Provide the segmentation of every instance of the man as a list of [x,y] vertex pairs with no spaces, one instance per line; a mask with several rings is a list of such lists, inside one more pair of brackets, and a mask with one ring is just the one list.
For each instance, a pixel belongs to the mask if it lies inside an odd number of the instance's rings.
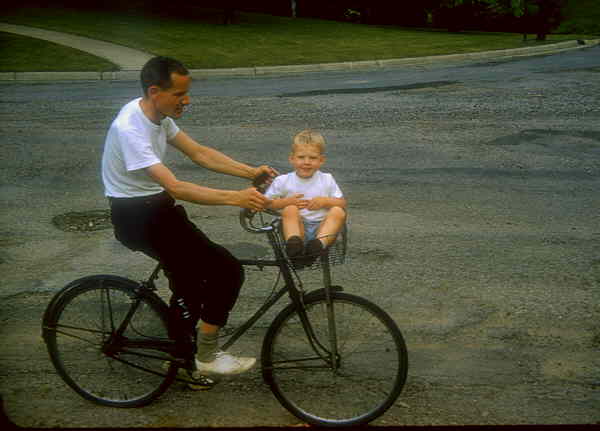
[[198,165],[217,172],[250,179],[266,174],[272,177],[277,173],[267,166],[252,167],[234,160],[214,149],[199,144],[179,128],[173,120],[181,117],[190,101],[189,91],[192,82],[188,71],[179,61],[165,57],[154,57],[140,71],[143,96],[130,102],[123,107],[111,125],[106,138],[102,164],[102,178],[111,209],[111,216],[117,239],[132,250],[139,250],[161,262],[168,277],[172,292],[169,328],[170,336],[179,341],[195,337],[198,322],[196,365],[199,372],[230,375],[243,372],[254,366],[255,358],[240,358],[218,350],[217,339],[219,328],[224,326],[237,299],[244,277],[243,268],[235,257],[220,245],[214,243],[189,220],[183,207],[174,203],[176,199],[204,205],[228,205],[260,211],[270,202],[253,187],[241,190],[225,190],[210,188],[179,180],[163,161],[168,146],[175,147]]

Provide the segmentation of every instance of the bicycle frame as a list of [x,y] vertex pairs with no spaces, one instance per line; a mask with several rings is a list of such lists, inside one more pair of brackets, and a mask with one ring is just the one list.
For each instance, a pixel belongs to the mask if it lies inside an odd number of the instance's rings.
[[[240,263],[244,266],[253,266],[261,269],[265,267],[278,267],[284,281],[284,286],[278,290],[247,320],[230,334],[221,348],[225,351],[238,340],[274,305],[287,293],[297,308],[301,322],[310,344],[317,355],[335,370],[337,369],[338,357],[334,312],[330,296],[332,287],[340,291],[340,287],[332,286],[330,268],[326,254],[320,257],[323,270],[323,280],[327,301],[327,311],[330,337],[329,342],[331,349],[326,348],[315,334],[311,324],[304,310],[303,296],[305,291],[295,282],[293,265],[286,257],[277,239],[277,225],[273,223],[269,229],[261,230],[261,233],[266,233],[276,258],[271,260],[257,259],[241,259]],[[117,356],[127,352],[127,348],[138,348],[161,351],[170,354],[175,352],[175,340],[141,340],[121,337],[138,308],[144,291],[153,291],[157,289],[155,282],[162,268],[162,264],[158,263],[147,281],[141,282],[136,296],[128,313],[117,329],[112,331],[109,339],[103,349],[106,354],[129,365],[140,368]],[[136,355],[159,359],[166,359],[154,355],[131,352]],[[175,360],[179,368],[187,365],[188,359]],[[146,370],[152,373],[158,374],[151,370]]]
[[[251,232],[265,233],[272,250],[267,256],[241,260],[242,267],[273,268],[278,272],[265,271],[269,276],[254,275],[255,281],[265,281],[266,288],[252,314],[222,331],[219,344],[226,351],[268,314],[266,332],[263,336],[259,369],[265,382],[283,407],[299,418],[311,424],[337,426],[367,423],[384,413],[396,400],[406,379],[406,349],[402,334],[386,312],[365,298],[340,291],[342,287],[331,285],[331,266],[345,261],[346,227],[336,242],[318,257],[307,255],[297,259],[289,259],[279,217],[274,219],[261,215],[248,221]],[[162,270],[169,279],[169,272],[159,262],[145,281],[136,281],[115,275],[99,274],[86,276],[72,281],[54,295],[43,316],[43,335],[53,364],[63,381],[85,399],[112,407],[138,407],[146,405],[161,396],[176,379],[194,390],[209,389],[220,381],[216,374],[203,371],[204,366],[196,360],[196,334],[192,324],[174,334],[171,320],[179,310],[171,310],[155,282]],[[300,278],[297,270],[321,270],[322,283],[319,287]],[[291,298],[276,309],[271,308],[286,295]],[[354,398],[357,385],[365,394]],[[173,304],[181,302],[177,296],[169,301]],[[303,281],[311,288],[304,289]]]
[[242,260],[241,263],[248,266],[252,265],[260,267],[265,266],[275,266],[279,267],[284,280],[284,287],[275,294],[273,298],[262,306],[250,319],[233,333],[222,348],[228,348],[248,330],[273,305],[287,292],[298,311],[304,331],[312,348],[321,359],[329,359],[329,365],[333,367],[334,371],[337,370],[338,359],[336,331],[333,306],[330,294],[332,288],[330,267],[327,254],[320,256],[321,264],[323,271],[323,288],[326,292],[327,312],[331,348],[327,349],[318,339],[306,314],[303,301],[304,293],[302,286],[298,287],[294,280],[294,266],[284,254],[277,237],[279,229],[280,218],[278,213],[270,213],[277,216],[276,220],[265,227],[259,228],[248,228],[246,218],[255,214],[243,210],[240,214],[240,221],[245,230],[255,233],[266,233],[276,259],[271,261],[259,260]]
[[[312,326],[304,310],[303,296],[304,292],[301,287],[299,288],[294,280],[293,267],[284,254],[277,239],[277,228],[272,225],[273,229],[261,232],[267,234],[268,240],[275,254],[275,260],[259,260],[243,259],[239,262],[244,266],[254,266],[261,268],[270,266],[279,268],[284,280],[284,286],[280,289],[266,302],[245,322],[232,333],[222,347],[224,351],[234,344],[248,330],[275,304],[287,293],[299,312],[300,319],[310,344],[317,355],[324,360],[329,355],[329,361],[336,369],[337,359],[337,345],[334,332],[330,341],[332,347],[331,351],[322,345],[314,333]],[[331,330],[335,331],[335,322],[333,322],[333,309],[329,294],[332,287],[330,270],[326,255],[322,256],[321,261],[323,266],[324,282],[324,288],[327,293],[328,305],[328,316]]]

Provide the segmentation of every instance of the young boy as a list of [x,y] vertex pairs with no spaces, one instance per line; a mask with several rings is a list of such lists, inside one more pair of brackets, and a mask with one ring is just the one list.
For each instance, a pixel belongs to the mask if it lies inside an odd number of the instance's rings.
[[306,129],[294,137],[289,161],[295,171],[276,177],[266,193],[266,197],[273,200],[268,208],[282,210],[283,235],[286,242],[286,251],[291,260],[301,261],[302,256],[317,256],[335,241],[337,234],[343,226],[346,218],[346,200],[332,175],[319,170],[325,161],[325,140],[320,133]]

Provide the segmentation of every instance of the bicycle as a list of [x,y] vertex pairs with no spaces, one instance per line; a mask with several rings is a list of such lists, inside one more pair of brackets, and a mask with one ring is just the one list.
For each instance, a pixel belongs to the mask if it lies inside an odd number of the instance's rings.
[[[334,253],[333,247],[315,260],[311,267],[323,270],[323,287],[306,293],[297,272],[307,268],[307,264],[298,265],[286,256],[281,235],[279,214],[270,211],[257,213],[242,209],[239,223],[249,232],[267,235],[275,259],[241,260],[244,266],[277,267],[285,285],[276,291],[277,282],[270,297],[249,319],[230,334],[222,349],[230,347],[286,294],[291,300],[276,316],[264,336],[261,353],[261,375],[279,402],[290,412],[307,423],[323,426],[344,426],[365,424],[384,414],[398,398],[406,381],[408,362],[405,341],[396,324],[385,311],[364,298],[343,292],[342,287],[331,284],[330,265],[343,262],[346,252],[346,228],[334,244],[342,251]],[[175,380],[183,380],[177,375],[180,369],[194,371],[193,346],[189,346],[189,354],[182,357],[174,340],[169,338],[167,328],[168,305],[157,295],[155,282],[162,268],[159,262],[147,280],[139,282],[113,275],[95,275],[81,278],[66,285],[53,297],[44,314],[42,332],[52,362],[60,377],[83,398],[103,405],[117,407],[136,407],[146,405],[162,395]],[[198,376],[200,382],[209,386],[215,382],[208,376]]]

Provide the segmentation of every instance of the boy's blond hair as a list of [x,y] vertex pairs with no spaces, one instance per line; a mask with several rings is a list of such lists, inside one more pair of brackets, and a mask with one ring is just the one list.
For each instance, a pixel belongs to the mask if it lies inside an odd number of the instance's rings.
[[324,154],[325,150],[325,140],[323,136],[318,132],[308,129],[299,133],[293,138],[292,149],[292,155],[298,150],[298,147],[305,145],[310,145],[316,147],[320,153],[320,154]]

